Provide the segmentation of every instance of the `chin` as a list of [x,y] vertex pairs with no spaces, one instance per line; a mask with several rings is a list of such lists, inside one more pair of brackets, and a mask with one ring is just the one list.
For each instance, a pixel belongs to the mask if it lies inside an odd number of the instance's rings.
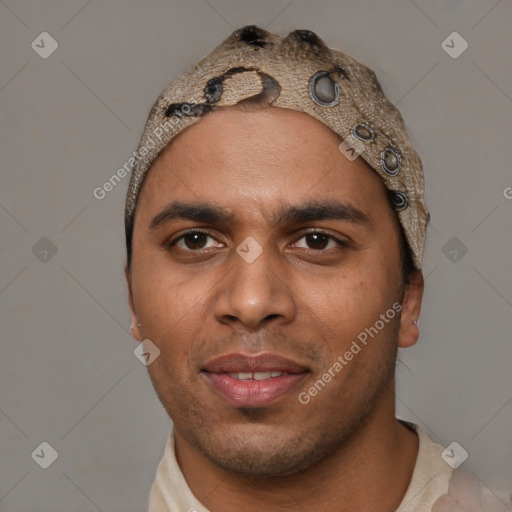
[[214,465],[224,470],[241,476],[263,478],[287,476],[295,474],[305,470],[326,457],[333,452],[333,445],[323,436],[318,435],[313,438],[308,438],[291,429],[283,431],[283,425],[268,425],[247,424],[243,425],[219,426],[215,432],[196,434],[190,439],[190,431],[186,438]]

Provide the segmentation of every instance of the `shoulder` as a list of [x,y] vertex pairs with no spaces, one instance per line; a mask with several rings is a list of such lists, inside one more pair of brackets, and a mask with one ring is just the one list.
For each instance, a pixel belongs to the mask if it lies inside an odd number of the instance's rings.
[[440,497],[435,503],[431,512],[508,512],[512,509],[509,508],[493,494],[493,492],[485,486],[482,483],[473,472],[462,466],[453,472],[449,484],[448,492]]
[[417,433],[419,440],[419,449],[416,463],[411,481],[406,494],[397,512],[512,512],[512,508],[506,505],[488,488],[481,481],[465,464],[453,470],[443,458],[444,447],[433,441],[423,429],[417,424],[401,420],[400,421],[406,426]]
[[449,488],[449,483],[452,476],[453,470],[442,458],[443,446],[434,442],[422,428],[417,424],[400,419],[399,421],[418,435],[419,441],[419,446],[418,453],[410,484],[397,512],[430,512],[433,505],[439,497],[447,493]]

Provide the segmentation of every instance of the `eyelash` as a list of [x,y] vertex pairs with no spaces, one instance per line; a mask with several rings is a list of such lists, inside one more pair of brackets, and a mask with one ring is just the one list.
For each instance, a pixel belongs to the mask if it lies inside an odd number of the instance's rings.
[[[334,241],[342,248],[349,248],[349,243],[345,241],[339,239],[323,231],[319,230],[312,230],[302,234],[296,241],[295,243],[304,238],[308,235],[314,234],[318,234],[326,236],[330,241]],[[211,238],[215,239],[216,238],[207,231],[200,229],[196,228],[195,230],[194,228],[187,231],[175,239],[166,244],[168,250],[172,249],[175,244],[189,235],[194,234],[203,234]],[[201,253],[205,249],[183,249],[179,248],[179,250],[186,252],[195,253]],[[329,249],[308,249],[306,250],[317,252],[327,252]]]

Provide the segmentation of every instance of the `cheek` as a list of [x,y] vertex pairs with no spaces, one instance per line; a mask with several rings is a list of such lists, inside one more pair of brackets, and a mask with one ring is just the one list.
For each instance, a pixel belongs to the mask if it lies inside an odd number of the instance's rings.
[[205,298],[210,287],[206,279],[186,279],[176,271],[163,271],[154,266],[150,271],[135,273],[132,288],[139,321],[142,325],[142,334],[156,343],[163,350],[172,345],[172,356],[174,360],[182,351],[181,345],[187,348],[190,340],[197,338],[197,333],[201,326],[198,318],[203,317],[206,305]]
[[154,267],[151,272],[141,273],[141,280],[134,279],[134,299],[138,312],[138,319],[142,325],[141,334],[155,343],[161,351],[160,355],[147,369],[157,393],[166,405],[190,401],[191,397],[187,389],[191,388],[191,379],[197,378],[189,362],[191,353],[194,349],[195,343],[202,338],[200,334],[202,327],[200,319],[204,317],[206,288],[195,281],[188,281],[174,272],[160,272]]
[[318,323],[325,325],[333,334],[338,333],[344,337],[356,334],[379,318],[379,315],[391,307],[395,299],[395,292],[389,285],[384,271],[371,266],[368,270],[357,268],[351,270],[343,269],[337,274],[303,281],[296,291],[305,311],[309,310]]
[[135,269],[133,283],[134,299],[139,310],[149,319],[156,321],[165,321],[171,323],[175,318],[179,318],[194,308],[204,294],[204,289],[207,285],[205,275],[203,279],[191,279],[178,269],[172,268],[168,265],[163,265],[160,257],[147,260],[147,264]]

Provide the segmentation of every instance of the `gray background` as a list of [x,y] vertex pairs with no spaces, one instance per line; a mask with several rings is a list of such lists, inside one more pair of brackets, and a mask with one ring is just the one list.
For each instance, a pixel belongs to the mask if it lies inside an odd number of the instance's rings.
[[[130,336],[124,277],[123,207],[128,177],[101,201],[91,194],[131,157],[152,103],[167,83],[241,26],[254,23],[283,35],[298,27],[316,31],[331,47],[342,49],[375,70],[387,94],[403,112],[411,136],[425,164],[427,202],[432,214],[424,263],[426,286],[418,345],[400,352],[397,407],[401,416],[421,424],[434,440],[446,446],[455,440],[470,453],[466,465],[506,504],[512,488],[512,354],[510,339],[512,328],[512,199],[512,177],[510,157],[512,125],[511,0],[433,1],[348,1],[120,0],[0,0],[0,140],[1,162],[0,215],[0,323],[1,327],[0,502],[1,511],[143,511],[171,423],[153,392],[145,367],[132,354],[137,344]],[[42,59],[30,46],[42,31],[48,31],[60,46],[48,59]],[[30,454],[44,440],[58,451],[58,459],[47,469],[40,468]],[[457,60],[445,53],[440,43],[455,30],[470,44]]]

